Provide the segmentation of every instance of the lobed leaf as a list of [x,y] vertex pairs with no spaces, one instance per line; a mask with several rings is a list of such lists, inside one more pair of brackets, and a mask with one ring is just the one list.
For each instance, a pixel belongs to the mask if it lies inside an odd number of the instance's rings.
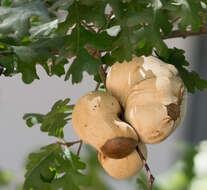
[[184,55],[185,51],[180,49],[175,48],[173,49],[169,49],[169,56],[166,60],[166,57],[159,57],[162,59],[166,62],[171,64],[175,65],[178,70],[183,81],[189,93],[194,93],[196,89],[201,90],[201,91],[207,88],[207,80],[201,79],[199,75],[199,74],[194,71],[188,71],[185,67],[189,65],[188,61],[186,60]]
[[70,153],[66,147],[62,147],[58,144],[51,144],[41,148],[39,152],[30,153],[28,162],[26,166],[27,171],[25,175],[25,180],[23,190],[31,190],[29,189],[37,190],[44,189],[53,190],[64,189],[62,190],[71,189],[75,189],[79,190],[80,185],[88,185],[88,181],[86,176],[79,172],[85,169],[85,164],[79,160],[81,159],[71,152]]
[[12,48],[17,57],[18,64],[17,65],[17,73],[22,73],[22,80],[26,83],[30,83],[34,81],[35,79],[39,79],[39,77],[36,72],[36,65],[39,64],[44,68],[49,76],[54,75],[61,76],[66,73],[65,72],[64,65],[68,63],[68,62],[65,58],[58,62],[59,63],[56,62],[57,58],[53,53],[53,51],[55,51],[64,44],[65,38],[66,37],[59,37],[55,38],[43,38],[27,46],[12,46]]
[[28,127],[31,127],[37,124],[40,124],[40,128],[42,132],[48,132],[49,137],[50,136],[53,136],[61,138],[63,138],[64,135],[63,130],[64,127],[68,122],[71,118],[70,119],[71,112],[73,108],[73,105],[68,105],[70,99],[66,99],[64,100],[60,100],[55,103],[52,108],[51,111],[44,115],[42,114],[32,113],[28,113],[23,116],[23,119],[26,120],[26,123]]
[[[98,68],[100,64],[105,64],[110,66],[117,61],[122,62],[125,60],[130,61],[133,55],[144,56],[152,55],[153,51],[166,60],[170,60],[173,54],[167,47],[163,39],[171,35],[172,30],[177,28],[181,31],[198,31],[206,22],[206,0],[198,1],[187,0],[179,1],[157,0],[100,0],[73,0],[69,1],[65,0],[58,1],[50,0],[43,1],[37,0],[28,0],[18,1],[4,0],[0,2],[0,50],[2,54],[0,57],[0,65],[4,67],[3,76],[12,76],[21,72],[23,81],[28,84],[39,78],[36,71],[36,65],[40,64],[49,76],[55,75],[60,76],[65,75],[65,80],[72,78],[72,83],[78,83],[82,81],[84,71],[93,76],[95,80],[100,81],[98,74]],[[203,90],[207,86],[206,81],[202,79],[193,71],[189,72],[184,66],[177,66],[183,79],[185,84],[190,92],[194,92],[196,89]],[[100,59],[94,58],[88,51],[88,47],[107,54]],[[75,57],[67,72],[65,72],[65,67],[70,57]],[[64,11],[65,19],[59,19],[59,10]],[[110,10],[115,14],[109,20]],[[181,60],[182,64],[187,63]],[[99,29],[100,33],[96,33]],[[86,26],[87,24],[91,27]]]
[[26,169],[27,171],[25,175],[25,181],[23,186],[23,190],[30,190],[31,188],[35,190],[47,188],[51,188],[51,186],[50,182],[54,179],[56,172],[55,170],[51,170],[50,168],[54,168],[55,167],[55,163],[56,157],[58,157],[61,152],[61,147],[57,144],[51,144],[49,145],[41,148],[40,151],[33,153],[32,152],[29,156],[28,164],[27,162]]

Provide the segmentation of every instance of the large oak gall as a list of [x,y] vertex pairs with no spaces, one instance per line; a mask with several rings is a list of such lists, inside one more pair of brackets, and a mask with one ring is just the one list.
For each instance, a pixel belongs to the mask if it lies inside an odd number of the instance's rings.
[[134,57],[131,62],[116,63],[113,65],[107,76],[106,84],[108,92],[109,92],[119,100],[125,111],[124,115],[126,121],[130,123],[137,131],[142,142],[150,144],[162,142],[165,139],[177,128],[184,116],[186,100],[186,91],[183,83],[176,68],[172,65],[165,63],[158,59],[152,56],[147,57]]
[[[117,100],[110,94],[105,92],[93,91],[80,98],[80,100],[76,104],[73,111],[72,116],[72,122],[74,129],[76,133],[84,142],[93,146],[98,150],[101,151],[101,149],[108,140],[119,137],[120,138],[125,138],[123,137],[134,139],[137,143],[138,138],[134,130],[127,123],[120,120],[119,116],[121,113],[121,108]],[[114,149],[111,149],[110,154],[116,154],[111,151],[118,151]],[[110,149],[104,148],[108,151]]]

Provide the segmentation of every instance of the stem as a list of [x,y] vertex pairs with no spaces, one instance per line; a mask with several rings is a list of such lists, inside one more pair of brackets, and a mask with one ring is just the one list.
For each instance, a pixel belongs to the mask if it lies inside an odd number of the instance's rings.
[[204,26],[200,28],[200,31],[196,32],[189,31],[185,31],[181,32],[182,31],[176,30],[172,31],[171,34],[167,35],[169,36],[164,36],[161,38],[166,39],[176,38],[180,37],[185,38],[191,36],[198,36],[207,35],[207,26]]
[[[108,67],[109,66],[105,66],[105,68],[102,67],[102,64],[99,68],[99,74],[101,78],[103,83],[104,83],[104,87],[106,88],[106,74],[105,73]],[[110,21],[113,14],[113,11],[111,11],[107,18],[106,23],[106,27],[108,25]],[[102,27],[98,29],[97,34],[101,32],[103,29],[105,25],[102,26]],[[95,90],[98,90],[100,86],[101,83],[97,83],[96,88],[95,86]]]
[[[148,180],[148,184],[149,190],[152,190],[152,186],[155,179],[151,172],[151,171],[144,156],[140,150],[138,146],[137,145],[136,150],[139,156],[142,161],[147,172]],[[139,140],[139,136],[137,130],[131,125],[127,121],[123,121],[127,123],[128,123],[130,127],[134,130]]]
[[78,155],[79,157],[82,146],[83,142],[82,140],[78,140],[78,141],[67,142],[63,143],[59,141],[58,140],[57,144],[62,145],[69,147],[75,144],[79,144],[78,150],[77,153],[77,157]]
[[104,84],[105,89],[106,87],[106,75],[102,65],[101,66],[100,64],[99,69],[98,71],[101,79]]
[[147,172],[148,180],[148,184],[149,190],[152,190],[152,186],[155,179],[151,172],[149,167],[146,161],[146,160],[143,155],[138,146],[137,145],[136,150],[140,157],[143,162],[145,168]]
[[81,24],[86,28],[92,32],[96,33],[96,32],[92,27],[91,25],[87,25],[84,21],[81,21]]
[[71,145],[77,144],[83,142],[80,140],[76,141],[75,141],[63,143],[59,141],[58,140],[57,144],[64,145],[68,147],[73,146]]
[[[51,50],[51,53],[54,55],[59,55],[59,51],[57,50]],[[76,56],[77,55],[74,54],[66,56],[67,59],[70,59]]]
[[95,88],[96,92],[99,88],[101,83],[100,82],[98,83],[97,84]]
[[79,157],[80,153],[82,147],[83,141],[81,139],[80,142],[77,153],[77,157],[78,155]]
[[[110,21],[113,14],[113,11],[111,11],[107,18],[106,23],[106,27],[108,25]],[[100,33],[103,29],[105,25],[102,26],[102,27],[98,29],[97,33]]]
[[177,22],[180,18],[181,17],[177,17],[173,20],[172,20],[171,24],[173,24]]
[[[100,73],[101,72],[101,73],[105,75],[103,76],[105,77],[101,78],[103,82],[106,89],[106,74],[105,73],[108,67],[109,66],[105,66],[104,69],[101,65],[102,68],[101,71],[100,70],[99,75]],[[95,86],[95,90],[98,90],[100,86],[101,83],[97,83],[96,88]],[[99,76],[101,77],[101,75]]]

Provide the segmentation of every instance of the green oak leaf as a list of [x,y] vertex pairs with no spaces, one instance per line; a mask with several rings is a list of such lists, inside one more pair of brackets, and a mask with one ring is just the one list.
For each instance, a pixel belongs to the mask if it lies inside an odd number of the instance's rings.
[[102,81],[99,74],[95,74],[97,75],[94,75],[94,80],[98,83],[102,83]]
[[166,45],[162,39],[161,36],[160,32],[156,28],[151,25],[150,25],[136,31],[135,36],[136,36],[138,40],[138,44],[136,47],[135,52],[137,56],[139,56],[143,55],[147,56],[152,54],[153,47],[155,47],[158,54],[163,56],[168,57],[168,49]]
[[168,49],[162,38],[161,30],[165,34],[169,34],[172,29],[172,25],[169,21],[168,14],[161,8],[155,8],[153,4],[149,4],[149,2],[144,3],[140,1],[124,1],[124,3],[118,0],[114,1],[110,0],[109,3],[113,9],[117,20],[116,25],[121,25],[121,31],[114,40],[113,45],[112,52],[111,54],[114,59],[120,62],[125,60],[129,61],[132,59],[132,55],[135,54],[138,56],[144,55],[148,55],[152,54],[153,47],[155,48],[158,54],[164,56],[168,56]]
[[79,12],[81,19],[81,20],[85,20],[87,23],[91,23],[92,22],[97,27],[101,27],[105,25],[106,21],[105,9],[106,7],[107,1],[103,0],[80,0],[79,3]]
[[105,7],[107,2],[104,0],[81,0],[79,1],[75,1],[69,6],[68,10],[69,14],[67,16],[65,21],[59,24],[57,32],[59,34],[65,34],[67,33],[69,28],[73,26],[75,24],[79,23],[84,20],[84,22],[91,23],[91,22],[97,27],[101,27],[105,25],[106,23]]
[[154,17],[155,15],[155,21],[154,25],[155,25],[161,29],[164,35],[169,35],[172,30],[173,26],[171,22],[170,24],[168,12],[167,11],[162,9],[163,8],[158,8],[160,9],[155,10]]
[[79,172],[79,170],[84,170],[86,166],[85,165],[83,162],[81,162],[79,157],[71,152],[65,157],[59,157],[57,160],[59,164],[57,168],[56,169],[57,171],[60,175],[63,174],[61,177],[57,178],[53,181],[53,186],[57,188],[61,188],[63,190],[73,189],[76,190],[80,190],[79,186],[89,186],[89,184],[88,177]]
[[200,1],[185,0],[179,1],[170,1],[162,0],[163,6],[163,10],[165,10],[169,16],[170,20],[175,21],[177,20],[178,22],[178,26],[181,31],[185,31],[186,29],[190,27],[191,30],[194,31],[199,31],[199,30],[203,23],[202,22],[202,17],[199,15],[202,14],[206,17],[205,14],[205,8],[202,8]]
[[201,79],[198,73],[194,71],[188,71],[188,70],[184,68],[180,68],[179,70],[181,77],[182,78],[185,85],[190,93],[195,93],[196,88],[197,89],[201,91],[205,90],[207,87],[207,80]]
[[179,27],[181,30],[185,30],[189,24],[192,28],[192,31],[199,31],[200,27],[202,24],[202,19],[199,15],[199,12],[203,12],[201,5],[199,1],[185,0],[179,2],[180,4],[180,5],[176,12],[177,16],[180,16],[182,19],[180,23],[179,22]]
[[122,28],[120,33],[118,35],[116,39],[113,44],[114,48],[114,49],[111,54],[112,57],[116,60],[120,62],[123,62],[125,60],[130,61],[132,59],[133,49],[131,40],[132,36],[132,29],[127,27],[126,28]]
[[87,46],[93,47],[94,49],[99,50],[106,51],[111,49],[111,45],[113,40],[113,37],[110,37],[105,31],[98,34],[95,33],[85,29],[84,28],[81,24],[77,24],[75,28],[72,31],[71,35],[68,36],[66,40],[65,38],[65,43],[60,50],[60,60],[62,57],[66,57],[72,55],[77,55],[81,49]]
[[45,23],[41,25],[31,27],[29,31],[31,35],[30,34],[30,38],[34,38],[48,36],[56,29],[57,29],[58,25],[58,19],[55,19],[55,20]]
[[40,151],[33,153],[29,154],[29,159],[27,164],[26,167],[25,181],[23,186],[23,190],[27,190],[34,189],[32,190],[49,189],[53,190],[52,189],[51,183],[54,178],[56,174],[56,171],[51,169],[51,168],[55,168],[55,161],[57,157],[61,156],[62,151],[60,145],[56,144],[51,144],[49,145],[41,148]]
[[84,49],[84,48],[80,50],[78,55],[76,59],[74,60],[67,73],[66,74],[65,80],[68,80],[72,74],[72,83],[77,83],[81,81],[83,77],[83,72],[86,71],[91,75],[97,75],[99,66],[100,65],[100,61],[89,54],[86,49]]
[[[65,80],[68,80],[72,75],[72,83],[77,83],[81,81],[83,76],[83,72],[86,71],[89,75],[94,75],[98,74],[98,69],[100,64],[101,64],[100,60],[95,58],[91,55],[90,55],[86,49],[88,45],[89,46],[92,47],[97,50],[98,49],[104,49],[109,47],[110,43],[108,43],[108,44],[104,42],[104,38],[106,41],[111,37],[107,37],[107,33],[104,33],[98,37],[97,38],[97,34],[91,32],[84,29],[81,25],[77,25],[73,30],[71,35],[68,39],[64,48],[62,52],[64,56],[73,54],[77,56],[68,70],[65,77]],[[106,38],[103,37],[106,36]]]
[[26,123],[28,127],[31,127],[37,124],[39,124],[43,123],[44,119],[44,116],[46,115],[42,114],[32,113],[28,113],[24,115],[23,118],[25,121],[26,119]]
[[24,183],[23,190],[38,190],[42,189],[51,190],[57,190],[61,189],[64,190],[69,189],[80,190],[79,186],[88,186],[89,184],[88,177],[82,174],[80,171],[85,169],[86,165],[82,162],[78,156],[69,151],[67,147],[63,147],[59,144],[51,144],[41,148],[39,152],[30,153],[28,162],[26,166],[25,182]]
[[[163,40],[171,35],[172,29],[179,30],[199,31],[200,27],[206,22],[206,0],[197,1],[187,0],[176,0],[172,1],[164,0],[88,0],[62,0],[58,1],[52,0],[45,0],[44,2],[39,0],[0,0],[0,6],[0,65],[4,67],[4,76],[11,76],[21,72],[23,81],[28,84],[39,78],[36,71],[37,64],[41,65],[49,76],[55,75],[59,76],[65,75],[65,81],[72,77],[72,83],[78,83],[82,81],[84,71],[93,76],[96,81],[100,81],[98,74],[98,69],[99,65],[104,63],[110,66],[117,61],[121,62],[125,60],[130,61],[133,55],[141,56],[143,55],[148,56],[155,52],[161,57],[167,60],[172,56]],[[178,69],[189,91],[194,92],[196,88],[202,90],[207,87],[205,80],[201,79],[197,73],[193,71],[189,72],[184,65]],[[89,48],[105,52],[107,56],[100,59],[95,59],[88,51]],[[107,4],[111,7],[114,14],[109,21],[106,9]],[[65,74],[65,65],[70,57],[74,57],[73,62]],[[59,10],[64,10],[66,20],[61,20],[57,14]],[[90,25],[93,29],[88,28],[84,24]],[[103,30],[99,33],[95,32],[101,28]],[[11,52],[5,55],[4,51]]]
[[3,73],[5,77],[6,76],[14,76],[12,75],[16,73],[15,66],[15,57],[12,55],[8,55],[10,56],[1,56],[0,59],[0,65],[4,67],[4,69],[5,69]]
[[207,88],[207,81],[203,79],[200,78],[199,74],[194,71],[188,71],[186,68],[189,64],[185,58],[184,54],[185,52],[186,51],[179,49],[175,48],[173,49],[169,49],[169,56],[168,58],[164,57],[159,57],[162,59],[166,62],[171,64],[175,65],[178,70],[181,77],[189,93],[194,93],[196,89],[201,90],[201,91]]
[[47,10],[43,2],[39,0],[35,1],[33,1],[10,7],[6,7],[2,6],[0,8],[0,34],[2,34],[6,35],[11,34],[15,37],[19,38],[23,38],[24,36],[29,35],[30,22],[31,17],[37,17],[41,20],[44,21],[48,21],[50,18]]
[[41,64],[46,71],[49,76],[53,75],[54,74],[58,76],[65,74],[65,72],[64,65],[68,63],[68,62],[64,57],[60,62],[56,63],[57,58],[54,54],[53,56],[53,51],[55,51],[64,44],[66,37],[57,37],[55,38],[42,38],[27,46],[12,46],[12,48],[18,59],[17,69],[17,73],[22,73],[22,80],[26,83],[30,83],[39,78],[36,72],[36,66],[37,64]]
[[26,120],[27,126],[30,127],[31,127],[37,124],[40,124],[40,128],[42,132],[48,132],[49,137],[50,136],[53,136],[63,138],[64,134],[63,133],[63,129],[64,127],[71,118],[70,119],[71,112],[73,108],[73,105],[68,105],[70,99],[66,99],[64,100],[60,100],[55,103],[52,108],[51,111],[46,114],[28,113],[23,116],[23,119]]
[[115,62],[115,60],[113,58],[110,54],[111,53],[107,53],[101,58],[103,63],[108,66],[112,66]]
[[90,183],[90,185],[94,188],[92,189],[105,190],[110,190],[114,189],[105,181],[107,180],[102,177],[102,175],[103,169],[100,164],[97,157],[97,151],[92,148],[92,147],[88,145],[84,145],[85,148],[86,146],[86,153],[87,151],[86,159],[85,163],[86,162],[88,167],[87,168],[87,173],[88,179]]

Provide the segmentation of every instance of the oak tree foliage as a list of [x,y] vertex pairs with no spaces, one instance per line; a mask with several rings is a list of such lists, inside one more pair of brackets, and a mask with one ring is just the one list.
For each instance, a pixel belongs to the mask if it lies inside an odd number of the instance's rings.
[[[93,76],[96,81],[100,82],[100,79],[98,70],[101,65],[110,66],[116,61],[123,62],[124,60],[129,61],[132,59],[132,55],[145,56],[153,54],[168,63],[175,65],[179,71],[185,85],[190,93],[207,88],[207,81],[200,78],[199,74],[194,71],[188,69],[189,64],[185,57],[185,51],[176,47],[169,49],[164,39],[176,37],[187,37],[188,35],[203,32],[206,27],[207,18],[207,1],[203,0],[83,0],[0,0],[0,71],[1,77],[12,77],[15,75],[21,75],[23,82],[29,84],[36,80],[40,79],[37,73],[37,65],[40,65],[49,77],[55,75],[59,77],[64,76],[65,81],[71,80],[73,84],[80,83],[83,79],[83,71]],[[75,153],[72,153],[64,143],[64,126],[66,126],[71,118],[71,112],[74,106],[69,104],[69,99],[56,101],[48,114],[30,113],[25,114],[24,117],[29,128],[39,123],[41,132],[47,132],[49,136],[57,137],[62,143],[56,143],[43,147],[38,151],[30,154],[26,168],[25,180],[23,190],[53,190],[64,189],[79,190],[83,186],[98,185],[91,180],[91,176],[84,170],[86,166]],[[102,183],[102,189],[107,189]],[[98,56],[94,56],[94,53],[98,53]],[[144,190],[144,183],[142,187]]]

